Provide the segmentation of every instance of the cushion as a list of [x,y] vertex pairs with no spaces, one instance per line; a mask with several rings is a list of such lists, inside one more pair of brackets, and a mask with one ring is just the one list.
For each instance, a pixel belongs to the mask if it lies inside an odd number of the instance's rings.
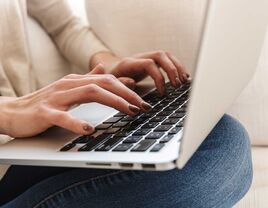
[[32,66],[35,72],[37,80],[37,84],[38,88],[43,87],[50,83],[59,79],[65,75],[71,73],[72,69],[69,63],[59,52],[53,41],[52,41],[50,37],[38,23],[31,17],[27,17],[27,29],[29,40],[29,44],[30,52],[32,59]]
[[[159,49],[171,51],[179,58],[192,75],[194,72],[194,64],[196,57],[206,10],[206,1],[192,0],[193,1],[181,0],[182,1],[172,0],[168,2],[160,0],[138,0],[134,1],[130,0],[121,1],[115,0],[111,1],[99,0],[88,0],[86,3],[86,9],[90,24],[97,36],[111,49],[117,54],[121,56],[125,56],[144,51],[159,50]],[[268,88],[265,83],[268,83],[268,65],[264,58],[268,55],[266,46],[255,75],[251,82],[238,99],[234,103],[228,112],[240,120],[247,128],[254,145],[268,145],[268,114]]]
[[228,113],[239,119],[248,131],[253,145],[268,145],[268,83],[268,35],[266,35],[266,40],[265,40],[263,48],[256,71],[254,76],[248,85],[241,94],[236,100],[229,110]]

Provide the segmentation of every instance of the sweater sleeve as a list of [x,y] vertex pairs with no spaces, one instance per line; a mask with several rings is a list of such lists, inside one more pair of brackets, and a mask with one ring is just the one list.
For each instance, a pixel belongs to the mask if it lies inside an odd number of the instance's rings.
[[91,29],[82,23],[80,19],[74,16],[68,4],[65,0],[27,0],[27,10],[30,16],[36,19],[43,27],[51,37],[65,58],[80,68],[84,70],[88,69],[89,65],[90,58],[95,54],[102,51],[109,51],[94,34]]

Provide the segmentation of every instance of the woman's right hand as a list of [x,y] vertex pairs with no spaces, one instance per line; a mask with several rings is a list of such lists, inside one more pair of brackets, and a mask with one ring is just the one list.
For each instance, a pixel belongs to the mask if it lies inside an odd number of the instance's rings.
[[133,116],[141,111],[148,111],[152,107],[133,91],[128,88],[112,75],[104,74],[104,70],[102,65],[99,65],[88,74],[84,75],[70,74],[48,86],[28,95],[22,97],[9,99],[0,103],[0,108],[2,112],[4,112],[6,120],[1,122],[0,133],[9,135],[13,137],[27,137],[36,135],[55,125],[69,130],[79,134],[90,134],[94,131],[94,127],[85,121],[75,118],[67,112],[72,106],[84,103],[95,102],[103,104],[114,108],[131,116]]

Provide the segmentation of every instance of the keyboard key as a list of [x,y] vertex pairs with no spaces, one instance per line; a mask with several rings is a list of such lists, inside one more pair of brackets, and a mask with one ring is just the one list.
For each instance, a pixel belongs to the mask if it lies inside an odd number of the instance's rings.
[[185,113],[186,112],[184,108],[179,108],[179,109],[174,112],[176,113]]
[[167,117],[161,116],[155,116],[157,117],[153,117],[150,121],[151,122],[161,122]]
[[129,124],[129,122],[125,122],[121,121],[112,125],[114,126],[112,127],[124,127]]
[[144,135],[148,134],[151,130],[152,129],[139,129],[133,133],[133,136],[137,136]]
[[174,93],[175,94],[170,93],[172,94],[168,95],[169,98],[171,98],[175,99],[179,97],[180,96]]
[[181,118],[185,116],[185,113],[174,113],[168,118]]
[[177,100],[170,105],[173,106],[174,106],[178,108],[184,103],[184,101],[178,100]]
[[161,138],[164,134],[163,132],[153,132],[149,134],[145,139],[157,139]]
[[184,110],[186,112],[187,107],[183,105],[183,106],[180,107],[180,109]]
[[[150,100],[152,101],[148,101],[146,102],[153,106],[157,103],[157,102]],[[146,100],[145,99],[145,101],[146,101]],[[151,112],[151,111],[150,110],[150,112]]]
[[170,125],[161,125],[157,127],[154,131],[155,132],[164,132],[169,130],[172,126]]
[[176,90],[170,93],[173,95],[177,95],[178,97],[182,95],[184,92],[184,90]]
[[95,151],[107,151],[111,150],[114,146],[122,141],[122,138],[117,137],[113,137],[109,139],[98,147],[98,148],[95,149]]
[[160,143],[166,143],[170,141],[174,136],[172,135],[167,135],[163,137],[160,141]]
[[126,114],[121,112],[120,112],[116,114],[112,117],[122,117],[126,116]]
[[125,143],[135,143],[139,142],[142,138],[142,136],[131,136],[127,138],[122,142]]
[[179,106],[170,106],[166,107],[163,111],[172,111],[177,110]]
[[182,121],[177,124],[176,123],[176,127],[183,127],[183,122]]
[[80,151],[91,151],[102,143],[111,138],[113,136],[109,134],[102,134],[98,136],[90,141],[86,144],[77,150]]
[[86,135],[82,136],[78,138],[73,141],[72,142],[72,143],[79,144],[87,143],[91,140],[95,138],[94,136],[89,136]]
[[124,131],[133,131],[137,129],[142,125],[140,124],[133,124],[133,123],[123,128]]
[[160,103],[158,104],[154,107],[152,108],[155,109],[160,110],[166,107],[167,106],[166,103]]
[[140,142],[135,146],[134,147],[134,148],[130,150],[133,152],[143,152],[150,148],[156,141],[154,140],[143,140]]
[[113,151],[123,152],[128,150],[134,145],[132,144],[121,144],[119,145],[112,150]]
[[174,101],[174,99],[166,97],[162,102],[166,103],[170,103]]
[[105,130],[112,126],[112,124],[107,124],[109,123],[105,124],[101,124],[95,127],[96,130]]
[[157,152],[161,150],[165,145],[166,144],[160,143],[156,144],[150,151],[151,152]]
[[148,121],[148,118],[139,118],[131,123],[133,124],[131,125],[137,125],[144,124],[147,119]]
[[110,128],[103,133],[105,134],[114,134],[120,130],[120,128]]
[[159,113],[158,112],[157,116],[168,116],[172,114],[174,112],[172,111],[163,111]]
[[152,117],[149,113],[147,114],[143,114],[143,115],[139,117],[139,119],[143,119],[146,120]]
[[106,124],[109,123],[107,124],[112,124],[117,122],[123,118],[119,117],[112,117],[102,123]]
[[126,137],[132,133],[131,131],[127,131],[123,130],[124,131],[120,131],[113,136],[115,137]]
[[154,128],[159,124],[154,122],[153,123],[149,122],[145,124],[140,128],[146,128],[151,129],[149,128]]
[[174,128],[170,130],[168,134],[176,134],[182,130],[182,128],[180,127],[174,127]]
[[130,122],[135,120],[136,118],[135,117],[127,116],[125,117],[120,121],[126,122]]
[[175,124],[180,121],[180,118],[169,118],[167,119],[161,124],[166,125],[171,125]]
[[67,151],[68,151],[77,145],[74,143],[69,143],[65,145],[65,146],[60,149],[60,151],[64,151],[62,152]]

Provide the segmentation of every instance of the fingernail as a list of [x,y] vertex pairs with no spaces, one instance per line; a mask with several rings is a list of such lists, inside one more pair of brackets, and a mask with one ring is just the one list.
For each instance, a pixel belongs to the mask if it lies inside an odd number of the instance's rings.
[[186,74],[187,78],[190,78],[190,75],[188,73]]
[[93,130],[93,128],[87,124],[84,124],[83,126],[83,130],[87,131],[88,132],[94,131]]
[[166,90],[165,86],[162,86],[161,89],[161,95],[162,97],[166,95]]
[[149,103],[145,102],[142,102],[141,106],[142,106],[145,111],[148,111],[152,109],[152,107]]
[[174,80],[176,80],[176,87],[179,87],[181,84],[181,82],[179,78],[178,77]]
[[140,108],[137,107],[133,105],[129,105],[129,110],[136,114],[138,114],[140,112]]

